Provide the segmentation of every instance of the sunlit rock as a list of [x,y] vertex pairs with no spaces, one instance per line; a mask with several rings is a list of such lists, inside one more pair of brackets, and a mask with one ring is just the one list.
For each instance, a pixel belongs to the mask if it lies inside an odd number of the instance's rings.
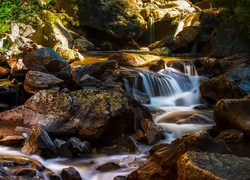
[[135,67],[146,66],[150,64],[155,63],[161,59],[159,56],[147,54],[141,54],[123,53],[116,53],[112,55],[107,59],[118,61],[116,62],[121,66],[126,66]]
[[184,154],[189,151],[195,151],[221,153],[228,153],[229,151],[224,142],[220,141],[216,142],[209,136],[207,132],[203,131],[197,131],[199,132],[190,133],[180,137],[173,141],[170,145],[162,147],[155,151],[153,155],[149,156],[146,162],[143,164],[136,170],[129,174],[127,178],[128,180],[137,179],[177,179],[178,175],[177,168],[177,162],[180,157]]
[[250,159],[245,157],[238,157],[234,155],[228,154],[219,154],[215,153],[201,152],[189,151],[180,157],[180,158],[177,162],[178,179],[201,179],[199,178],[208,179],[245,179],[249,175],[250,167]]

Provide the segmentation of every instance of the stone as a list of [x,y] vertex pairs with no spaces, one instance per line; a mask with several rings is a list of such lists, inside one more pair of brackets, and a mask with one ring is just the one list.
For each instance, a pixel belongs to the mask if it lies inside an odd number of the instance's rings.
[[250,134],[250,114],[249,109],[250,103],[250,99],[246,99],[244,98],[242,99],[223,99],[217,102],[217,103],[214,108],[214,120],[216,124],[216,127],[220,129],[220,130],[233,129],[237,129],[241,131],[245,134],[249,136]]
[[58,91],[63,88],[64,84],[64,81],[51,74],[49,74],[37,71],[28,71],[28,72],[26,75],[24,83],[24,90],[29,93],[32,94],[34,94],[41,90],[46,89],[50,89]]
[[177,162],[180,157],[184,154],[189,151],[209,152],[218,153],[228,153],[230,152],[223,141],[214,141],[210,135],[205,131],[199,131],[195,132],[189,133],[180,137],[173,141],[168,145],[158,149],[152,155],[148,157],[147,161],[143,164],[136,170],[129,174],[127,178],[128,180],[141,179],[177,179],[178,175],[177,170]]
[[82,179],[79,172],[73,167],[69,167],[67,168],[63,168],[61,172],[61,176],[62,180],[82,180]]
[[108,58],[109,60],[113,60],[117,61],[117,62],[120,66],[124,66],[137,67],[146,66],[150,64],[155,63],[161,59],[159,56],[147,54],[141,54],[123,53],[115,53]]
[[189,151],[180,157],[177,162],[178,180],[185,179],[240,179],[248,179],[250,170],[250,159],[245,157],[238,157],[234,155],[230,154],[223,154],[204,152],[199,152]]
[[85,141],[83,142],[79,139],[75,137],[71,137],[68,141],[68,146],[71,151],[74,157],[75,156],[82,156],[87,154],[91,152],[92,148],[89,142]]
[[28,136],[21,150],[23,153],[28,154],[35,154],[45,158],[52,158],[57,156],[57,152],[55,147],[51,139],[45,130],[41,128],[38,124],[37,124],[33,126],[31,134]]
[[96,168],[96,170],[103,172],[106,172],[116,170],[121,168],[119,165],[113,162],[110,162],[106,163]]

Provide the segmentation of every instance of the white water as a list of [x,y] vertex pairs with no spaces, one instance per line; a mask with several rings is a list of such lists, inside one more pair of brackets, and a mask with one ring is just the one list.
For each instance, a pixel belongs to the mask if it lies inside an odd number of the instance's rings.
[[[153,114],[154,120],[157,124],[163,127],[166,133],[166,139],[161,141],[162,142],[169,143],[178,137],[186,133],[209,128],[213,125],[211,124],[183,124],[165,123],[159,122],[163,119],[174,115],[172,113],[191,112],[195,113],[199,110],[194,110],[193,107],[200,104],[199,93],[199,85],[200,77],[182,73],[172,68],[167,68],[157,73],[139,72],[138,77],[140,76],[143,81],[143,87],[142,91],[149,95],[151,104],[144,104],[150,108],[161,110],[161,113],[157,114]],[[92,157],[86,157],[74,159],[59,158],[44,160],[37,156],[30,156],[33,158],[41,162],[45,166],[52,170],[59,175],[62,169],[71,166],[77,168],[83,179],[90,180],[113,180],[114,177],[119,176],[125,176],[139,167],[142,163],[146,161],[149,146],[139,145],[140,152],[136,154],[116,154],[112,155],[100,154],[92,154]],[[96,168],[108,162],[113,162],[120,165],[122,168],[115,171],[105,172],[97,172]],[[19,151],[4,147],[0,147],[0,154],[19,155],[26,156]],[[137,78],[132,88],[134,89],[139,88],[138,83],[138,79]],[[212,121],[211,117],[207,116],[205,117],[208,121]]]

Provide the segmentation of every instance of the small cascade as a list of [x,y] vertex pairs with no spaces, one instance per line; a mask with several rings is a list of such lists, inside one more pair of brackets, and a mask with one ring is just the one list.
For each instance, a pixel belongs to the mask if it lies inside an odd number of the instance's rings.
[[175,62],[170,65],[170,68],[172,68],[180,71],[188,75],[194,76],[198,76],[198,74],[195,66],[192,62],[188,61],[177,61],[179,62]]
[[176,31],[174,35],[174,37],[186,27],[189,26],[199,26],[200,24],[200,16],[201,12],[195,12],[197,13],[192,13],[187,16],[186,18],[179,22],[179,23],[177,27]]
[[148,32],[149,44],[150,44],[154,43],[155,37],[154,21],[154,18],[151,12],[150,15],[148,18],[147,27],[148,25]]

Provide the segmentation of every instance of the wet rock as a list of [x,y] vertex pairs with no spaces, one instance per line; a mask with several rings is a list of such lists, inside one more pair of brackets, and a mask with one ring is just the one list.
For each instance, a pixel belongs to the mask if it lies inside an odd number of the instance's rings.
[[59,55],[65,58],[67,62],[72,63],[76,61],[83,61],[84,59],[83,55],[82,55],[78,52],[74,50],[59,46],[54,47],[55,50],[58,54]]
[[216,124],[216,125],[220,130],[233,129],[238,129],[245,133],[245,134],[249,136],[250,134],[250,128],[249,124],[250,118],[249,113],[250,99],[246,99],[245,98],[241,99],[223,99],[217,102],[214,109],[214,120]]
[[54,140],[54,144],[57,150],[58,154],[58,156],[63,157],[72,158],[73,156],[73,155],[69,148],[68,147],[68,143],[65,141],[57,138]]
[[24,153],[29,154],[35,154],[45,158],[52,158],[57,156],[57,152],[55,147],[51,139],[45,130],[43,129],[42,129],[38,124],[33,126],[31,134],[28,136],[23,146],[21,151]]
[[108,58],[109,60],[113,60],[117,61],[117,63],[121,66],[126,66],[135,67],[146,66],[150,64],[155,63],[160,60],[160,57],[158,56],[146,54],[141,54],[123,53],[115,53]]
[[135,161],[136,161],[136,156],[134,155],[131,155],[127,156],[123,158],[119,161],[119,165],[122,167],[128,167],[132,166]]
[[118,148],[125,152],[128,152],[133,153],[137,151],[138,150],[137,143],[133,138],[133,137],[126,135],[125,135],[121,136],[121,137],[117,139],[115,144],[116,144]]
[[250,91],[250,87],[249,84],[250,84],[248,76],[250,68],[249,69],[250,65],[244,67],[240,67],[236,69],[231,70],[226,73],[215,78],[207,81],[202,82],[200,86],[200,90],[201,94],[204,99],[213,104],[220,100],[221,99],[238,99],[242,98],[247,95]]
[[82,179],[79,172],[73,167],[69,167],[67,168],[63,168],[61,172],[61,176],[62,180],[70,180],[68,179],[73,180],[82,180]]
[[190,133],[180,137],[175,140],[170,144],[166,146],[155,151],[153,155],[149,156],[146,162],[137,169],[128,175],[127,179],[177,179],[177,162],[180,157],[184,154],[189,151],[211,152],[218,153],[228,153],[229,151],[224,142],[220,141],[215,142],[208,134],[207,132],[203,131],[199,131]]
[[14,136],[7,136],[1,139],[0,141],[0,145],[9,146],[19,146],[24,142],[25,138],[26,137],[21,136],[17,136],[18,135]]
[[24,83],[24,90],[29,93],[31,94],[35,94],[36,93],[40,90],[47,89],[52,89],[58,91],[63,88],[64,84],[64,82],[63,80],[56,77],[54,75],[41,72],[37,71],[28,71],[28,74],[27,72],[26,77]]
[[141,127],[144,133],[145,133],[146,141],[147,139],[147,144],[151,145],[159,141],[159,140],[164,138],[165,137],[165,133],[163,128],[161,126],[154,124],[154,122],[147,119],[146,119],[142,121],[141,122]]
[[214,140],[218,140],[221,139],[227,141],[243,141],[245,137],[243,132],[239,130],[235,129],[227,129],[223,131],[220,134],[214,138]]
[[60,177],[53,172],[53,171],[49,169],[44,167],[41,163],[35,160],[22,156],[12,156],[14,155],[9,156],[1,155],[0,162],[2,166],[0,169],[1,175],[0,175],[2,179],[41,179],[52,178],[56,180],[60,180]]
[[31,133],[31,129],[26,127],[17,126],[14,131],[14,134],[17,135],[25,137],[29,136]]
[[121,168],[118,164],[111,162],[107,162],[109,163],[106,163],[96,168],[96,170],[100,171],[105,172],[116,170]]
[[199,152],[189,151],[180,157],[177,163],[178,179],[200,179],[201,177],[205,179],[248,179],[250,168],[250,159],[245,157],[238,157],[234,155],[228,154],[222,154],[203,152]]
[[81,140],[75,137],[71,137],[68,141],[68,146],[71,151],[74,157],[75,156],[82,156],[87,154],[91,152],[92,148],[89,142],[85,141],[81,141]]

